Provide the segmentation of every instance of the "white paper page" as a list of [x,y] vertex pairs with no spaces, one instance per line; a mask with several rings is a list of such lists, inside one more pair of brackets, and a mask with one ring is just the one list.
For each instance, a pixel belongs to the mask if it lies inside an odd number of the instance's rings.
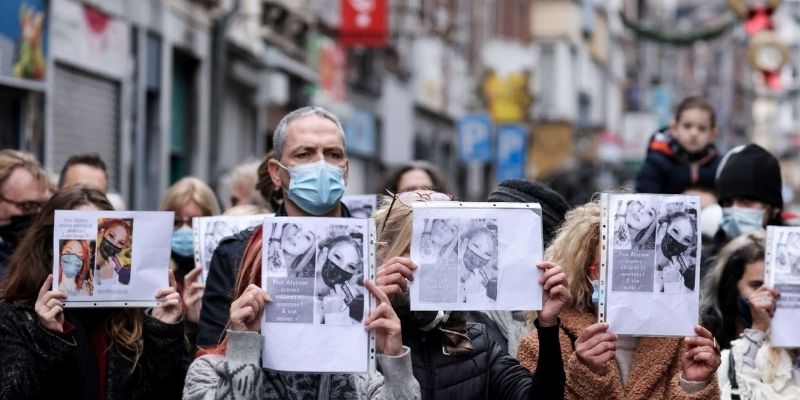
[[195,262],[203,267],[202,279],[204,283],[206,281],[211,260],[214,252],[222,239],[226,238],[246,229],[260,225],[266,217],[272,216],[275,214],[260,214],[248,216],[227,216],[197,217],[193,218]]
[[156,305],[155,295],[158,289],[168,287],[168,274],[174,216],[172,212],[80,211],[56,210],[53,243],[53,287],[68,291],[65,307],[147,307]]
[[366,194],[362,195],[346,195],[340,200],[348,208],[353,218],[371,218],[374,212],[377,208],[377,195],[371,194]]
[[537,282],[542,273],[536,266],[542,259],[542,239],[541,210],[538,204],[495,203],[418,202],[413,204],[413,230],[411,248],[411,259],[419,266],[410,285],[411,310],[540,310],[542,303],[542,286]]
[[363,324],[372,304],[371,297],[363,284],[364,276],[369,278],[374,254],[374,242],[369,238],[371,219],[303,217],[265,218],[263,249],[267,249],[262,260],[262,284],[273,299],[267,304],[262,323],[262,334],[265,338],[262,357],[263,367],[274,370],[300,372],[367,372],[370,364],[369,335]]
[[794,348],[800,347],[800,335],[797,330],[800,325],[800,227],[785,227],[769,226],[767,230],[766,279],[767,284],[780,292],[780,297],[777,302],[777,307],[771,323],[770,334],[770,341],[772,346]]
[[673,196],[638,194],[604,194],[603,221],[607,228],[602,233],[607,246],[606,265],[605,316],[600,317],[609,323],[611,333],[641,336],[694,336],[694,328],[699,319],[699,281],[701,238],[699,231],[699,198],[695,196]]

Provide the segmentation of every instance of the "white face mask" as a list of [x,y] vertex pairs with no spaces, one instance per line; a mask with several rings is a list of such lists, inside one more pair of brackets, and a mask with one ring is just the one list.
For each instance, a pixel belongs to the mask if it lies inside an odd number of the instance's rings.
[[764,210],[760,209],[745,208],[739,207],[725,207],[722,211],[722,220],[721,227],[727,236],[731,239],[743,234],[759,229],[763,229]]

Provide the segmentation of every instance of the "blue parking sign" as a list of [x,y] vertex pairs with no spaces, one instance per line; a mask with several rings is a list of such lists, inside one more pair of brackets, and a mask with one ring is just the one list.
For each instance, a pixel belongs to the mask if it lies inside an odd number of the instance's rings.
[[458,142],[459,152],[460,158],[463,163],[477,162],[489,162],[492,158],[492,124],[489,116],[485,113],[475,113],[466,115],[459,119],[457,124]]
[[495,175],[498,182],[509,179],[525,179],[525,161],[527,149],[527,130],[526,126],[518,124],[506,124],[504,125],[498,125],[496,130],[497,140],[497,156],[495,170]]

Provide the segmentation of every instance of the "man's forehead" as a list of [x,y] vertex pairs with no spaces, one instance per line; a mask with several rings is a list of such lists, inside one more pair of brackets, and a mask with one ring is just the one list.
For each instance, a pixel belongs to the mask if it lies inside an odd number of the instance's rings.
[[[316,144],[324,144],[343,145],[343,140],[342,135],[337,124],[329,119],[315,115],[309,115],[293,120],[287,127],[287,131],[286,140],[287,144],[300,141],[304,144],[312,144],[307,142],[312,141]],[[302,143],[293,143],[297,145]]]

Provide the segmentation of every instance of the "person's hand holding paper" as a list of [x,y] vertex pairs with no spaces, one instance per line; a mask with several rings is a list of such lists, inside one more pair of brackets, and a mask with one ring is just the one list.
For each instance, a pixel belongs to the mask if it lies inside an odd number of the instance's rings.
[[566,276],[563,271],[562,267],[549,262],[542,262],[536,267],[544,271],[538,282],[543,285],[543,308],[538,314],[539,324],[543,327],[549,327],[554,326],[558,323],[557,316],[566,304],[568,304],[571,298],[567,286]]
[[267,292],[254,284],[250,284],[239,298],[232,302],[230,312],[230,329],[236,331],[245,331],[260,332],[261,319],[265,306],[271,299]]

